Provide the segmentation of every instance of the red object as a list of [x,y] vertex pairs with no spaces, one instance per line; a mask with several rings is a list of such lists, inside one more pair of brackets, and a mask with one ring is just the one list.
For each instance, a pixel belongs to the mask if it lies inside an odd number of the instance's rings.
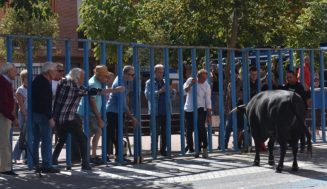
[[2,114],[7,118],[13,121],[15,118],[13,114],[14,110],[14,101],[12,84],[2,75],[0,75],[0,113]]
[[260,152],[266,152],[267,150],[267,149],[264,143],[260,143],[260,144],[259,148]]

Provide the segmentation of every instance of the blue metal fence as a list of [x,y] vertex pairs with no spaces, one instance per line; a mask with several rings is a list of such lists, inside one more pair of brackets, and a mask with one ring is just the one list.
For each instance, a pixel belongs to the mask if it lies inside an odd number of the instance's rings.
[[[84,46],[83,57],[83,68],[85,72],[85,80],[84,84],[88,87],[89,71],[89,59],[90,43],[97,42],[100,46],[100,64],[106,65],[106,50],[108,46],[115,46],[117,50],[117,71],[118,81],[120,85],[123,83],[123,65],[124,47],[129,47],[133,49],[132,63],[135,69],[135,74],[133,94],[133,113],[138,120],[138,124],[134,129],[134,160],[139,161],[142,155],[142,139],[141,92],[139,49],[147,49],[149,53],[149,66],[151,85],[151,101],[154,102],[154,82],[155,50],[162,50],[165,73],[169,73],[169,69],[172,65],[170,57],[170,51],[176,52],[177,56],[176,60],[179,77],[179,87],[180,103],[179,107],[180,119],[180,154],[185,156],[184,116],[183,61],[190,58],[192,67],[192,77],[197,78],[197,70],[201,67],[198,61],[197,50],[204,51],[206,69],[210,72],[211,64],[211,59],[217,59],[218,74],[219,108],[219,142],[222,151],[226,151],[224,138],[225,130],[224,96],[231,95],[231,99],[232,108],[236,107],[236,100],[235,59],[235,50],[242,55],[241,61],[243,92],[243,100],[245,104],[250,100],[249,79],[249,71],[250,63],[248,58],[249,52],[254,50],[256,58],[255,65],[259,71],[257,88],[260,92],[261,84],[260,68],[262,67],[260,56],[261,51],[268,52],[266,62],[268,77],[268,88],[272,89],[273,72],[272,67],[272,53],[277,54],[278,59],[278,80],[280,85],[284,83],[284,56],[286,52],[289,54],[288,65],[290,69],[294,69],[294,54],[299,55],[300,82],[304,84],[304,54],[308,53],[310,58],[311,66],[311,89],[314,89],[314,78],[315,72],[314,61],[315,52],[319,59],[320,90],[319,96],[315,90],[311,90],[312,105],[311,110],[312,118],[311,127],[313,135],[313,142],[316,142],[315,132],[316,130],[316,121],[315,112],[317,108],[316,103],[321,102],[319,109],[323,110],[321,118],[322,128],[322,141],[326,143],[325,110],[325,93],[320,91],[324,91],[324,57],[327,50],[315,49],[237,49],[206,47],[172,46],[145,45],[132,43],[121,43],[109,41],[105,41],[81,39],[54,39],[47,37],[24,36],[10,35],[0,35],[6,39],[7,59],[8,62],[13,62],[13,39],[19,39],[26,40],[27,48],[28,83],[32,83],[33,77],[33,40],[44,40],[46,44],[47,61],[52,61],[52,49],[54,41],[63,41],[65,50],[65,70],[67,74],[71,68],[71,45],[73,41],[83,42]],[[123,108],[124,94],[120,93],[119,97],[118,128],[118,163],[124,163],[123,152],[123,127],[124,129]],[[166,127],[167,155],[171,157],[171,103],[166,103],[167,116],[166,117]],[[154,114],[151,114],[150,126],[151,134],[151,150],[153,159],[157,158],[156,122]],[[107,161],[107,135],[105,126],[102,133],[102,159],[105,164]],[[87,98],[85,98],[84,130],[89,141],[88,121],[89,103]],[[66,147],[67,151],[66,154],[67,168],[71,169],[71,138],[68,134]],[[234,149],[238,151],[237,138],[237,123],[236,114],[232,114],[233,128]],[[224,90],[224,86],[228,81],[224,80],[224,71],[231,74],[231,94],[229,94]],[[28,146],[32,149],[32,115],[28,116]],[[165,98],[167,102],[171,102],[170,91],[169,74],[165,74],[166,88]],[[212,125],[208,124],[208,147],[210,152],[214,150],[212,139]],[[251,142],[248,130],[248,126],[245,121],[244,126],[245,147],[249,146]],[[225,52],[229,52],[229,57],[230,71],[224,70],[223,56]],[[31,85],[28,86],[28,112],[32,112],[31,93]],[[106,123],[105,98],[103,95],[102,114],[102,118]],[[196,154],[200,151],[198,137],[194,137]],[[28,149],[28,165],[31,170],[33,165],[30,152]],[[193,123],[197,126],[197,111],[193,111]],[[198,89],[196,83],[191,89],[195,97]],[[197,98],[193,98],[193,107],[197,107]],[[198,128],[194,126],[194,136],[198,136]],[[208,81],[210,84],[212,81],[209,76]],[[154,108],[154,103],[152,103],[152,111]]]

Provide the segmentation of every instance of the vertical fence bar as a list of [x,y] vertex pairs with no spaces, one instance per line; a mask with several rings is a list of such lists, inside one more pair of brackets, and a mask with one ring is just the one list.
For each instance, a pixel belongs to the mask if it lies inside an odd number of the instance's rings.
[[261,90],[261,71],[260,67],[261,69],[260,56],[260,50],[256,50],[256,67],[258,71],[257,84],[257,91],[260,92]]
[[[118,163],[123,163],[123,105],[125,104],[126,100],[124,94],[127,94],[125,93],[119,93],[119,95],[118,102],[119,100],[118,107],[118,138],[117,136],[118,144]],[[118,76],[118,85],[121,86],[122,86],[123,82],[123,47],[120,43],[118,46],[117,44],[117,52]]]
[[183,85],[184,81],[183,72],[183,51],[180,47],[178,50],[178,64],[179,82],[179,87],[180,105],[180,131],[181,149],[181,155],[185,155],[185,135],[184,110],[184,92]]
[[165,93],[166,111],[166,136],[167,152],[167,156],[170,157],[171,155],[171,110],[172,112],[171,108],[170,87],[170,81],[169,74],[170,76],[169,67],[169,50],[170,49],[166,48],[164,50],[164,61],[165,85]]
[[[231,95],[231,101],[232,109],[236,107],[236,87],[235,62],[235,53],[234,49],[231,49],[230,52],[230,63],[231,81],[231,94],[227,94],[230,95]],[[236,152],[238,149],[238,135],[237,120],[237,116],[235,111],[233,114],[232,112],[232,120],[233,138],[233,148]]]
[[324,51],[322,50],[320,50],[320,55],[319,53],[320,59],[319,61],[320,65],[320,81],[321,99],[321,104],[322,102],[321,111],[321,122],[322,140],[324,142],[326,142],[326,132],[325,134],[326,129],[325,108],[326,108],[325,103],[325,98],[324,81],[325,81],[324,74]]
[[289,66],[290,70],[292,70],[293,72],[294,68],[293,53],[293,49],[289,49]]
[[[150,95],[151,101],[151,108],[152,112],[157,112],[155,104],[155,97],[154,74],[154,49],[152,48],[150,48],[150,83],[151,97]],[[152,158],[155,159],[157,158],[157,138],[156,140],[157,135],[156,128],[157,128],[156,123],[156,114],[152,113],[151,113],[150,117],[151,121],[150,120],[151,138],[151,146]]]
[[[192,87],[193,105],[193,119],[194,133],[194,137],[195,153],[198,154],[200,149],[199,148],[199,141],[198,124],[198,118],[197,101],[197,81]],[[192,73],[192,77],[195,79],[197,79],[197,73],[196,56],[196,49],[194,48],[191,49]]]
[[8,62],[12,63],[13,59],[12,56],[13,58],[13,37],[9,35],[7,35],[6,38],[6,43],[7,55],[6,53],[7,59],[6,59],[7,61]]
[[47,40],[47,60],[48,62],[52,61],[52,40],[53,39],[49,38]]
[[[89,105],[89,99],[90,98],[86,97],[84,99],[84,132],[87,138],[87,161],[89,162],[90,148],[90,144],[89,127],[89,114],[90,110]],[[84,41],[83,44],[83,65],[85,73],[84,86],[87,87],[89,86],[88,82],[89,78],[89,52],[90,42],[88,41]]]
[[217,51],[218,55],[218,66],[219,64],[218,71],[219,83],[218,87],[219,95],[219,116],[220,120],[219,127],[219,141],[220,147],[222,151],[225,151],[225,142],[224,138],[225,134],[225,124],[224,105],[224,96],[223,84],[224,82],[223,77],[223,73],[222,54],[222,49],[218,49]]
[[303,86],[304,86],[304,54],[303,49],[300,49],[299,53],[300,55],[300,81]]
[[32,38],[28,38],[27,41],[27,60],[28,80],[28,84],[29,82],[28,89],[28,110],[29,114],[27,122],[27,159],[29,171],[33,169],[33,165],[32,150],[33,150],[32,143],[33,134],[32,133],[32,92],[33,70],[33,65],[32,42],[33,44]]
[[[13,55],[12,40],[12,36],[6,36],[6,41],[7,57],[7,62],[12,63],[13,63],[12,59]],[[11,151],[12,151],[13,143],[13,130],[11,126],[10,130],[10,134],[9,139],[10,137]],[[12,153],[11,154],[11,155],[10,159],[14,159],[12,157]],[[11,166],[13,166],[12,163]]]
[[271,56],[271,50],[268,50],[267,60],[268,74],[268,89],[271,90],[272,90],[272,83],[273,85],[272,80],[272,72],[271,63],[272,65]]
[[[71,68],[71,41],[69,40],[65,40],[65,73],[68,74]],[[68,133],[66,136],[66,168],[67,170],[71,170],[72,165],[71,160],[71,134]]]
[[312,139],[315,144],[316,141],[316,115],[315,111],[316,109],[315,102],[315,98],[314,81],[314,50],[310,50],[310,80],[311,90],[312,106],[312,110],[311,108],[312,114]]
[[[106,95],[102,95],[101,100],[102,101],[101,108],[101,113],[102,119],[104,122],[104,126],[102,129],[102,161],[105,165],[107,162],[107,124],[106,107]],[[100,43],[100,64],[102,65],[106,65],[106,43]],[[105,89],[107,85],[103,84],[102,84],[102,88]]]
[[[244,104],[247,104],[249,100],[250,93],[249,88],[249,77],[248,70],[249,72],[248,63],[248,51],[247,49],[243,49],[242,54],[242,70],[243,88],[243,100]],[[247,148],[249,147],[251,143],[250,140],[251,140],[249,127],[247,123],[248,123],[248,121],[244,119],[244,147]]]
[[[140,79],[140,67],[138,59],[138,47],[134,46],[133,49],[133,64],[135,71],[135,78],[133,82],[133,89],[134,87],[133,93],[134,91],[133,100],[133,113],[136,118],[137,119],[139,124],[135,127],[134,128],[134,159],[136,163],[138,159],[141,155],[141,145],[142,147],[141,138],[141,100],[140,96],[141,90],[140,91],[141,86]],[[136,155],[136,159],[135,157]]]
[[284,84],[283,69],[283,58],[282,51],[280,50],[278,50],[278,69],[279,81],[279,85],[283,85]]
[[[205,62],[206,68],[204,69],[206,69],[208,73],[207,77],[207,81],[211,87],[211,75],[210,66],[211,68],[210,61],[210,49],[205,49]],[[212,152],[212,123],[208,124],[208,148],[209,152]],[[212,87],[211,90],[211,95],[210,99],[212,99]],[[213,104],[212,106],[212,113],[213,111]],[[212,114],[213,116],[213,113]]]

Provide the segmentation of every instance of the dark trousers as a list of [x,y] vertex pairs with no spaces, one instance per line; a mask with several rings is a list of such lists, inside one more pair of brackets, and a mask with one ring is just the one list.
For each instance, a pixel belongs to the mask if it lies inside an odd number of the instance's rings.
[[[69,132],[72,136],[72,149],[78,146],[81,154],[82,160],[82,164],[87,164],[87,138],[84,133],[82,129],[81,121],[78,119],[73,119],[75,120],[68,121],[63,124],[59,126],[58,130],[59,140],[57,144],[53,153],[53,160],[57,160],[62,149],[64,144],[66,143],[66,136]],[[72,151],[73,153],[71,154],[76,154],[76,152]],[[73,156],[72,159],[74,159]]]
[[[228,148],[228,145],[231,133],[233,130],[233,124],[232,113],[229,113],[228,115],[228,119],[226,123],[225,134],[225,148]],[[244,122],[243,113],[239,112],[237,112],[237,132],[243,131],[244,127]],[[239,148],[240,146],[242,144],[239,144]]]
[[115,145],[115,153],[117,156],[118,152],[118,139],[118,114],[113,112],[107,112],[107,126],[108,124],[107,133],[107,138],[108,136],[107,145],[107,153],[110,154],[108,155],[113,154],[113,145]]
[[[198,131],[198,136],[194,136],[197,137],[198,137],[199,143],[199,147],[200,151],[202,146],[202,148],[207,148],[207,131],[205,125],[206,120],[206,116],[207,112],[203,110],[205,109],[203,108],[198,108],[198,125],[197,123]],[[193,150],[194,149],[193,144],[193,137],[192,135],[194,130],[193,117],[193,112],[185,112],[186,130],[186,137],[187,147],[189,150]]]
[[160,134],[160,142],[161,140],[160,147],[160,152],[163,153],[165,152],[167,147],[166,138],[166,115],[160,115],[156,116],[156,123],[157,131],[157,135],[156,140],[158,145],[158,139]]

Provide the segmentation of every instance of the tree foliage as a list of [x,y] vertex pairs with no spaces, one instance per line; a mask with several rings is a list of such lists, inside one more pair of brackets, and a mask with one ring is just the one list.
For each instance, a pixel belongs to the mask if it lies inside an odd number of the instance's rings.
[[[43,36],[48,36],[55,37],[58,32],[58,28],[57,15],[52,12],[48,1],[40,0],[41,1],[33,0],[19,1],[17,0],[12,2],[4,17],[1,21],[0,29],[1,33],[8,34],[24,35]],[[26,40],[20,39],[14,39],[14,45],[20,48],[20,51],[15,51],[15,55],[19,58],[24,58],[26,50]],[[33,44],[34,49],[38,49],[38,47],[45,44],[45,41],[35,40],[34,39]]]

